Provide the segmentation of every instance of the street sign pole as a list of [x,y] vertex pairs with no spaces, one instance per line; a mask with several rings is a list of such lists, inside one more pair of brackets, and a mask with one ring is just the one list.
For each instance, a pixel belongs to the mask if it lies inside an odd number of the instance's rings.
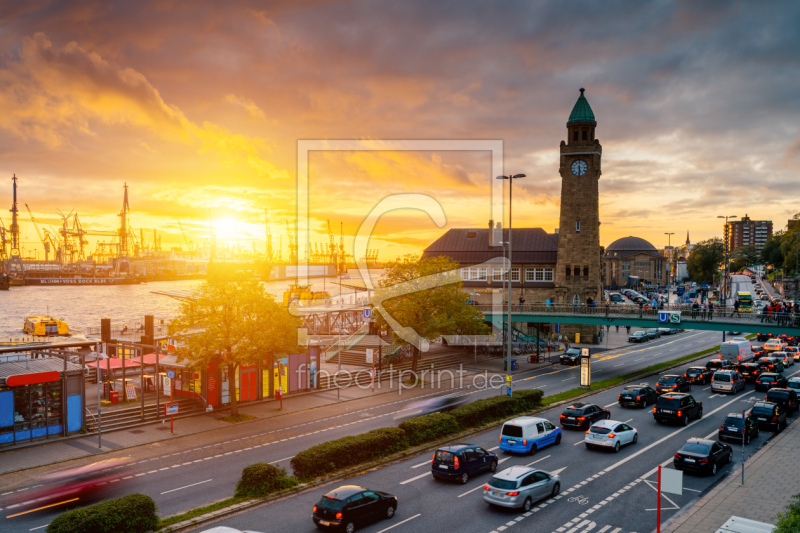
[[657,507],[657,533],[660,533],[661,513],[661,472],[662,468],[660,464],[658,467],[658,487],[657,494],[658,498]]
[[742,431],[743,431],[742,440],[742,465],[741,484],[744,485],[744,479],[745,457],[745,447],[746,425],[746,417],[745,410],[743,410],[742,413],[743,426]]

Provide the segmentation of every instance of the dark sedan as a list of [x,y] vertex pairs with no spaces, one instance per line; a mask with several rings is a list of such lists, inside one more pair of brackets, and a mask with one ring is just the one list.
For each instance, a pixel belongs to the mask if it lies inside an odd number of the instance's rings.
[[758,421],[750,414],[745,414],[744,420],[741,413],[729,413],[720,427],[718,431],[718,439],[721,441],[728,439],[738,441],[744,440],[745,445],[749,444],[750,440],[759,436]]
[[686,381],[683,376],[677,375],[662,375],[659,379],[656,385],[656,390],[658,394],[662,394],[670,392],[689,392],[691,389],[691,384]]
[[384,518],[392,518],[397,508],[397,497],[384,492],[369,490],[361,486],[347,485],[333,490],[324,495],[313,508],[312,519],[316,526],[322,528],[336,528],[348,533],[352,533],[357,527],[371,523]]
[[560,356],[559,361],[561,364],[576,365],[580,362],[581,350],[577,348],[569,348]]
[[713,375],[712,371],[705,367],[696,366],[688,368],[684,374],[685,380],[689,383],[705,384],[710,383]]
[[759,427],[777,432],[785,428],[787,424],[786,411],[781,405],[771,402],[761,401],[763,402],[756,402],[750,412],[751,415],[757,419]]
[[767,391],[772,388],[787,388],[788,380],[781,374],[764,372],[755,380],[755,391]]
[[571,405],[564,410],[560,417],[561,426],[565,428],[569,427],[576,428],[586,429],[593,423],[599,420],[610,419],[610,411],[593,404],[579,402]]
[[630,342],[639,343],[648,341],[649,337],[647,333],[643,331],[638,331],[629,336],[628,341]]
[[736,368],[744,378],[748,382],[754,382],[762,372],[762,367],[756,363],[739,363]]
[[732,461],[733,451],[730,445],[706,439],[692,438],[687,441],[674,455],[673,464],[677,470],[684,470],[715,475],[719,467]]
[[655,404],[659,396],[657,392],[652,388],[646,385],[635,385],[633,386],[626,386],[618,396],[618,403],[622,406],[632,406],[645,408],[649,405]]

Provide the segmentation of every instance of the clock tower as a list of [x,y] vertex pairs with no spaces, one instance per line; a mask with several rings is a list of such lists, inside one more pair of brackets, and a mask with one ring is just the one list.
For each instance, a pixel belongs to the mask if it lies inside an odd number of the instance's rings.
[[[599,237],[599,198],[598,185],[601,172],[601,161],[602,147],[595,137],[596,119],[581,87],[579,97],[572,110],[567,123],[567,141],[561,141],[559,170],[562,180],[557,262],[554,281],[557,300],[563,303],[584,303],[589,298],[602,305],[601,266],[601,253]],[[585,335],[596,332],[597,326],[579,326],[578,331]]]

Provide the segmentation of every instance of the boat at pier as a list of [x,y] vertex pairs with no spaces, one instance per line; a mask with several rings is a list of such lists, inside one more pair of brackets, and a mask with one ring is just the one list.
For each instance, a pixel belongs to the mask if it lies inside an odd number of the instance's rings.
[[64,321],[48,316],[32,316],[26,318],[24,323],[23,330],[26,334],[37,336],[70,336],[69,325]]
[[326,291],[313,291],[310,285],[306,285],[292,282],[284,293],[283,298],[283,302],[285,306],[289,306],[294,301],[298,301],[305,305],[311,305],[323,303],[330,298],[330,294]]

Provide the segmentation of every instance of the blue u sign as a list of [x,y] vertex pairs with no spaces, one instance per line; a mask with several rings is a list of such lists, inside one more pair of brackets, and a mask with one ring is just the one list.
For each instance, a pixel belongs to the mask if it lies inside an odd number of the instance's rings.
[[670,313],[666,311],[659,311],[658,314],[658,322],[661,323],[669,323],[670,321]]

